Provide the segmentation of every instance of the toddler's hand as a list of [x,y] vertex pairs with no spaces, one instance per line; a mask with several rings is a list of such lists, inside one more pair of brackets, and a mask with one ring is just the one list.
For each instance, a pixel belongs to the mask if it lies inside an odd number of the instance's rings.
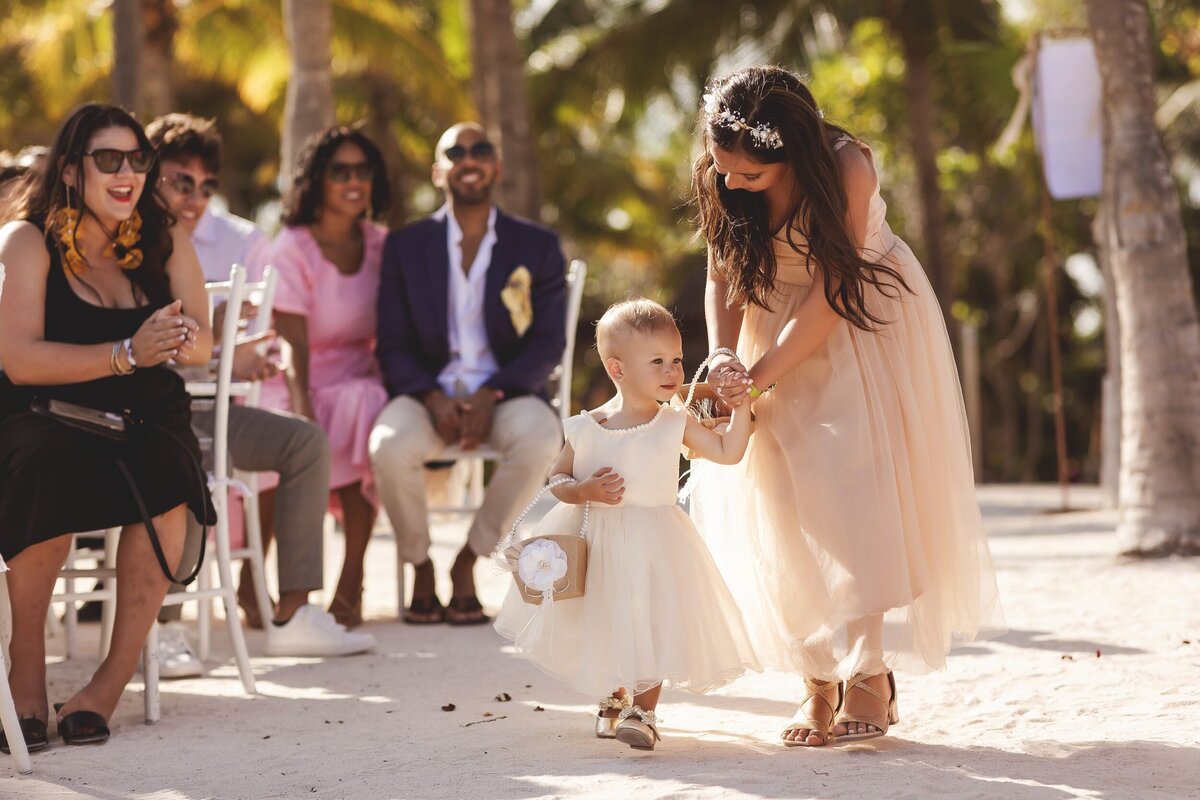
[[598,470],[592,475],[577,484],[577,490],[580,500],[591,501],[614,505],[620,502],[624,491],[623,478],[610,467],[605,467]]
[[722,364],[710,374],[709,382],[714,385],[717,395],[725,404],[731,408],[739,407],[746,399],[751,381],[748,370],[739,362],[731,361]]

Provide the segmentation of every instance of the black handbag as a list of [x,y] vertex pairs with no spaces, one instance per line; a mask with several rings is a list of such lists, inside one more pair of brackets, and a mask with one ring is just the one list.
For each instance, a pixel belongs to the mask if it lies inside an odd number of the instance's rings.
[[[131,415],[92,408],[54,399],[35,398],[31,404],[31,411],[50,418],[70,428],[102,438],[115,445],[127,442],[135,428],[148,425],[178,444],[196,470],[203,491],[208,486],[203,469],[183,442],[171,431],[163,427],[135,421]],[[207,524],[202,524],[202,532],[198,559],[193,570],[186,576],[181,578],[174,575],[166,559],[157,533],[140,491],[127,466],[118,453],[113,452],[115,462],[131,492],[148,534],[161,571],[170,582],[186,586],[195,581],[204,562],[208,530]]]

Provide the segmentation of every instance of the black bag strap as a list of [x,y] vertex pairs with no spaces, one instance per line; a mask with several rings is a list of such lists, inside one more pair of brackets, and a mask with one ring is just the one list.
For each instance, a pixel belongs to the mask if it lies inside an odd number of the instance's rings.
[[[195,581],[204,565],[209,525],[201,520],[201,536],[199,552],[195,566],[187,576],[181,578],[174,575],[165,557],[158,535],[139,489],[124,461],[118,455],[116,462],[132,494],[145,526],[162,573],[171,582],[187,586]],[[155,430],[179,446],[184,453],[187,461],[194,467],[200,484],[202,498],[206,495],[207,483],[203,468],[183,442],[170,430],[160,425],[151,425]]]

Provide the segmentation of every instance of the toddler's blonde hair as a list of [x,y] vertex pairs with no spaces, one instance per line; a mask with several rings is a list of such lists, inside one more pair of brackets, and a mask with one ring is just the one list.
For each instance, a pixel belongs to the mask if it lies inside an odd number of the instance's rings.
[[621,346],[632,336],[658,333],[664,331],[673,331],[679,333],[677,323],[669,310],[660,304],[646,298],[637,297],[628,299],[610,306],[598,322],[596,328],[596,347],[602,359],[620,355]]

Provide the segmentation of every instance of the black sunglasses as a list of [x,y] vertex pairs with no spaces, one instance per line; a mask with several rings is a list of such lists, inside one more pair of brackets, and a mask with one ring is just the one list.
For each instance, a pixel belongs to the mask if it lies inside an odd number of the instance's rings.
[[469,148],[458,144],[448,147],[444,152],[445,157],[454,163],[459,163],[469,154],[473,159],[480,160],[491,159],[495,154],[495,146],[487,141],[480,141],[472,144]]
[[374,167],[366,162],[351,163],[339,162],[334,162],[329,165],[328,176],[334,183],[344,183],[350,181],[352,176],[358,181],[367,182],[371,181],[374,175]]
[[164,183],[166,183],[176,192],[190,198],[197,190],[206,199],[211,199],[219,190],[219,181],[215,178],[210,178],[201,182],[198,188],[193,176],[183,173],[174,173],[163,178]]
[[124,151],[112,148],[101,148],[82,154],[93,159],[98,170],[105,174],[114,174],[120,171],[123,162],[128,161],[130,168],[136,173],[143,174],[149,171],[155,160],[154,151],[140,148],[128,151]]

